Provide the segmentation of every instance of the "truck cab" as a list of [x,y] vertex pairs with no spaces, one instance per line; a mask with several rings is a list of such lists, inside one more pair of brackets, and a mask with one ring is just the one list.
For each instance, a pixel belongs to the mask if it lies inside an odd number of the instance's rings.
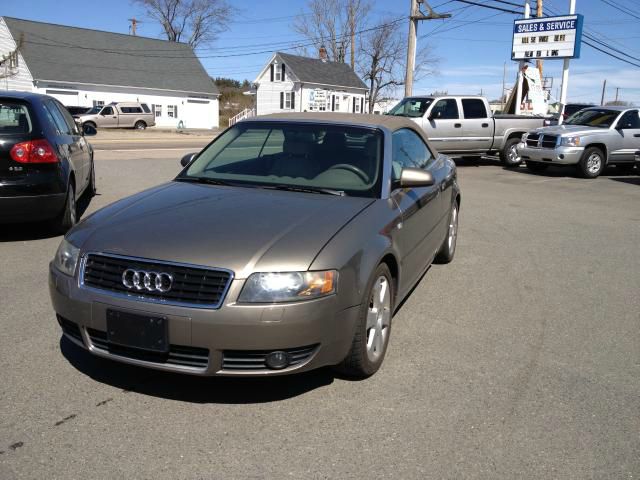
[[84,125],[89,125],[95,128],[129,128],[144,129],[155,124],[155,117],[147,105],[143,103],[125,102],[114,102],[99,109],[96,107],[87,114],[78,116],[78,120]]

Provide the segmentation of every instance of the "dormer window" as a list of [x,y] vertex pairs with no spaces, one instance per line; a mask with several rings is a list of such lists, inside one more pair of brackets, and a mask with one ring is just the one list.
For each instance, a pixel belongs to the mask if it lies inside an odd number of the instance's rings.
[[275,82],[285,81],[285,64],[279,64],[275,62],[270,65],[270,81]]

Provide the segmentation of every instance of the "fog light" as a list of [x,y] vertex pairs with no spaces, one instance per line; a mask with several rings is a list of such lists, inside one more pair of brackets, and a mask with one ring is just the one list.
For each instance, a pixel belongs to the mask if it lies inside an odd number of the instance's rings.
[[560,154],[559,157],[559,159],[564,159],[564,154]]
[[275,351],[268,354],[265,361],[268,368],[277,370],[286,368],[290,364],[289,353],[282,351]]

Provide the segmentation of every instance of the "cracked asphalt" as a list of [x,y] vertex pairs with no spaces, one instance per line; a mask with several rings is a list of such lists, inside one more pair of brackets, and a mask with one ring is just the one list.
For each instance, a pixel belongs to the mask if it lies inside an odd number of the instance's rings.
[[[553,169],[543,175],[507,170],[487,160],[461,162],[458,170],[463,194],[458,249],[453,264],[432,266],[394,318],[390,346],[383,368],[368,380],[355,382],[335,377],[330,370],[276,379],[205,379],[179,376],[130,367],[91,357],[61,337],[47,294],[47,268],[61,238],[47,236],[40,225],[0,227],[0,479],[93,479],[432,478],[504,478],[631,479],[640,477],[640,176],[619,175],[613,168],[594,182],[573,177],[571,171]],[[147,152],[97,151],[98,196],[90,202],[84,215],[117,199],[171,178],[179,171],[178,160],[186,151],[171,150]]]

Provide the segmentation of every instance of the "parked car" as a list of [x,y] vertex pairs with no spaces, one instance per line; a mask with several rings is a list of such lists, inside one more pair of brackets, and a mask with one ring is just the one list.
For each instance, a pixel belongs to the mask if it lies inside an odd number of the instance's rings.
[[70,106],[65,106],[65,107],[70,114],[75,118],[76,117],[85,114],[87,114],[96,107],[92,107]]
[[542,128],[531,131],[522,137],[522,141],[517,147],[519,155],[524,159],[528,168],[533,171],[542,171],[550,165],[569,165],[576,166],[579,173],[585,178],[597,178],[608,164],[615,165],[620,168],[632,169],[634,164],[634,154],[640,147],[640,120],[638,107],[590,107],[581,110],[569,118],[563,125]]
[[86,132],[82,132],[69,113],[61,103],[49,96],[23,92],[3,91],[0,95],[0,222],[5,223],[49,220],[56,231],[65,232],[76,223],[77,210],[76,201],[85,191],[92,196],[96,190],[93,151],[85,136],[95,134],[95,130],[88,128]]
[[422,127],[435,147],[442,153],[454,156],[476,156],[499,153],[504,166],[514,167],[522,163],[516,152],[516,146],[525,132],[536,127],[543,127],[545,119],[541,117],[506,114],[492,115],[488,100],[481,96],[416,96],[405,98],[386,115],[408,117]]
[[300,113],[255,117],[230,127],[202,151],[182,158],[184,170],[172,181],[117,202],[86,218],[64,238],[50,267],[50,294],[64,336],[95,355],[145,367],[199,375],[269,375],[298,372],[336,363],[345,374],[363,378],[380,368],[388,346],[393,312],[434,261],[449,263],[455,255],[460,195],[454,162],[436,152],[418,125],[403,118],[325,113]]
[[89,125],[94,128],[134,128],[142,130],[148,127],[155,125],[155,117],[147,105],[143,103],[119,102],[104,106],[97,112],[92,111],[88,114],[77,116],[78,120],[84,125]]

